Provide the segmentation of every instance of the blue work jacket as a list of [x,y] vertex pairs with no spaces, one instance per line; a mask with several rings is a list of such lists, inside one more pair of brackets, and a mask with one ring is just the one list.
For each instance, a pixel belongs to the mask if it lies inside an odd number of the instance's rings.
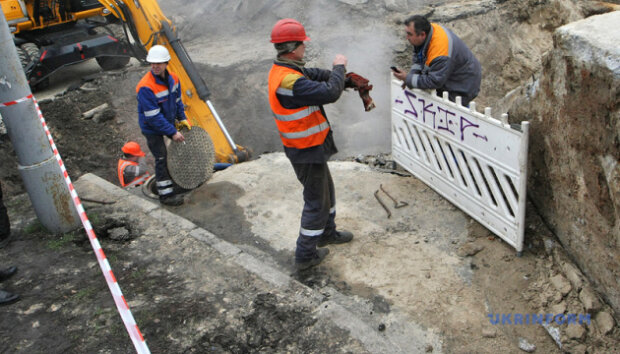
[[177,131],[174,125],[175,119],[180,121],[186,119],[183,103],[181,97],[181,89],[178,77],[174,74],[166,70],[166,81],[160,77],[155,75],[150,71],[142,78],[136,87],[138,105],[139,125],[144,134],[173,136]]

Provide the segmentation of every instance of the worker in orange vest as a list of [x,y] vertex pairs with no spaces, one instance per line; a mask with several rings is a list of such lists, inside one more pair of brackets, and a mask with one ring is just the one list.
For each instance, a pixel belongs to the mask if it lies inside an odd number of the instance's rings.
[[124,155],[123,158],[119,159],[117,169],[119,181],[123,188],[133,187],[141,185],[150,177],[150,175],[145,166],[140,159],[145,156],[145,154],[138,143],[133,141],[129,141],[121,148]]
[[330,157],[337,152],[330,125],[326,117],[323,105],[337,101],[348,85],[345,79],[347,59],[344,55],[336,54],[331,71],[318,68],[308,68],[304,67],[305,42],[309,40],[302,24],[293,19],[282,19],[274,25],[271,35],[271,40],[278,54],[269,74],[268,89],[270,106],[283,144],[285,153],[292,165],[298,179],[303,186],[304,207],[301,218],[301,225],[295,252],[295,269],[304,270],[319,264],[330,251],[323,246],[330,244],[348,243],[353,239],[353,233],[343,230],[336,230],[335,218],[336,214],[334,185],[327,162]]

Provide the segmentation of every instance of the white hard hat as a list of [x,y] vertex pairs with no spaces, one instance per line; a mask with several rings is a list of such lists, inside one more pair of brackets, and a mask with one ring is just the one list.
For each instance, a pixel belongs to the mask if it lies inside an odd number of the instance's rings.
[[155,45],[150,48],[150,49],[147,56],[146,61],[150,63],[164,63],[170,61],[171,58],[169,52],[166,47],[165,47],[161,45]]

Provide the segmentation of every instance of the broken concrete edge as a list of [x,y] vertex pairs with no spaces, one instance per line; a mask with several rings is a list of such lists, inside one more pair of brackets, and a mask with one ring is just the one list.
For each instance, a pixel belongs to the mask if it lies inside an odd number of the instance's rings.
[[620,322],[619,318],[620,314],[616,313],[610,303],[609,299],[605,297],[605,293],[589,280],[578,267],[576,262],[574,262],[564,248],[560,245],[552,250],[552,255],[555,264],[559,264],[559,271],[558,275],[565,279],[571,287],[568,291],[572,291],[576,293],[579,300],[584,307],[585,312],[591,315],[600,334],[604,336],[609,334],[613,329],[616,322]]
[[[557,274],[568,281],[571,287],[567,292],[575,292],[577,297],[584,307],[585,312],[591,315],[596,326],[600,327],[600,334],[605,335],[612,331],[616,323],[620,323],[620,313],[616,312],[613,307],[609,298],[605,296],[604,290],[597,287],[585,274],[573,256],[571,256],[554,230],[553,226],[548,223],[542,216],[543,215],[536,203],[530,200],[527,207],[534,211],[530,217],[535,217],[539,223],[543,224],[548,234],[543,239],[546,254],[552,258],[553,264],[557,265]],[[599,321],[595,320],[598,315],[605,319],[609,318],[613,321],[604,320],[600,321],[607,324],[611,323],[611,326],[599,325]],[[562,297],[567,297],[564,293]],[[583,301],[586,298],[591,299]],[[557,341],[552,335],[553,339]]]
[[[364,345],[371,352],[411,353],[413,348],[418,352],[422,352],[431,344],[435,352],[441,352],[442,341],[438,335],[420,326],[409,324],[406,315],[395,309],[386,314],[377,314],[370,320],[372,312],[366,308],[372,305],[354,296],[352,299],[334,289],[320,291],[305,285],[271,265],[264,262],[188,220],[160,207],[158,203],[137,196],[93,174],[88,173],[80,177],[76,184],[78,190],[90,191],[84,184],[95,186],[109,197],[126,201],[149,216],[160,220],[165,224],[172,224],[178,227],[178,230],[206,244],[218,252],[229,261],[247,270],[266,282],[282,290],[292,290],[297,293],[303,292],[311,295],[318,304],[314,314],[349,331],[350,335]],[[377,323],[390,325],[390,331],[378,331]],[[325,301],[325,291],[330,293],[329,300]],[[378,321],[377,316],[383,316]]]

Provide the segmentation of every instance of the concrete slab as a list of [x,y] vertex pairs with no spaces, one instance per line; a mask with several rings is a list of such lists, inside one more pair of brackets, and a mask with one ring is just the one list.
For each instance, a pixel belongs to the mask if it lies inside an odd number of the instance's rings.
[[[237,292],[254,294],[256,289],[266,289],[312,311],[318,322],[339,329],[368,352],[412,353],[425,352],[468,352],[493,353],[498,348],[517,348],[516,336],[546,338],[537,345],[548,352],[554,352],[554,345],[540,326],[501,327],[505,334],[487,337],[482,334],[490,327],[488,313],[529,312],[528,302],[519,298],[537,264],[535,256],[518,259],[510,245],[496,241],[489,232],[415,178],[378,171],[360,163],[341,161],[329,162],[337,197],[337,225],[354,233],[356,238],[349,244],[329,246],[331,253],[321,265],[303,273],[294,272],[292,260],[302,207],[302,190],[286,157],[281,153],[263,154],[259,159],[230,167],[215,173],[211,180],[186,196],[184,206],[164,207],[138,193],[134,195],[89,174],[78,181],[78,191],[92,197],[115,196],[119,208],[133,215],[133,226],[144,235],[131,242],[148,243],[149,252],[163,252],[167,266],[157,266],[158,270],[177,277],[189,288],[203,290],[204,283],[196,282],[196,275],[224,264],[228,267],[226,273],[209,274],[209,281],[225,288],[232,285]],[[253,280],[240,286],[232,274],[243,274]],[[374,196],[376,190],[391,213],[390,218]],[[407,206],[396,209],[385,191],[399,202],[408,202]]]
[[[372,304],[372,316],[363,319],[375,332],[381,322],[390,326],[387,336],[391,343],[407,343],[411,349],[414,343],[425,343],[441,353],[444,338],[438,334],[450,328],[468,328],[467,332],[480,333],[487,322],[489,310],[484,291],[472,283],[472,266],[470,258],[458,255],[459,248],[476,240],[470,234],[470,218],[415,178],[380,172],[360,163],[337,161],[329,163],[336,189],[337,226],[354,232],[355,238],[350,244],[330,246],[331,253],[312,275],[302,275],[293,273],[292,261],[302,208],[302,189],[286,157],[281,153],[264,154],[257,160],[233,166],[215,174],[213,178],[186,198],[187,203],[174,211],[265,262],[271,263],[304,284],[324,290],[331,286],[341,296],[342,304],[354,297]],[[381,187],[399,202],[408,202],[407,207],[395,208],[391,199],[382,190],[377,194],[392,214],[389,218],[373,194]],[[467,334],[461,332],[449,335],[449,340],[466,340]],[[359,318],[364,311],[354,306],[348,309]],[[503,252],[512,253],[508,245],[500,245]],[[330,312],[335,319],[339,318],[338,311]],[[509,346],[505,338],[495,340]],[[359,337],[368,338],[361,331]]]
[[[259,250],[247,252],[248,246],[243,244],[244,250],[197,226],[192,222],[170,211],[180,211],[180,208],[163,209],[158,205],[119,188],[93,175],[85,175],[75,183],[78,192],[81,196],[100,200],[105,196],[113,195],[118,198],[115,207],[118,212],[136,210],[141,204],[152,204],[154,208],[147,208],[150,212],[143,214],[134,213],[136,228],[143,229],[141,238],[131,241],[135,245],[146,242],[150,244],[150,253],[157,253],[159,249],[166,248],[169,255],[172,248],[177,249],[178,258],[157,265],[153,270],[183,277],[182,273],[188,271],[184,259],[197,259],[204,251],[204,247],[208,247],[210,253],[214,252],[219,253],[220,257],[210,258],[210,262],[224,262],[227,266],[239,267],[239,271],[252,273],[261,280],[261,287],[268,286],[275,293],[283,292],[296,294],[293,300],[308,305],[308,300],[315,305],[315,316],[321,321],[340,328],[350,335],[352,339],[361,342],[364,348],[370,352],[381,352],[402,353],[423,352],[427,345],[432,345],[436,352],[441,352],[441,341],[437,335],[420,327],[414,326],[415,330],[388,331],[384,332],[377,329],[380,323],[385,323],[396,328],[411,329],[412,325],[406,322],[406,316],[395,316],[394,313],[374,314],[372,310],[373,305],[365,299],[354,296],[346,296],[331,289],[329,294],[306,286],[290,275],[290,269],[272,261],[263,262],[264,253]],[[192,274],[209,271],[205,266],[192,262]],[[145,305],[145,300],[130,299],[130,306],[139,308]],[[194,280],[186,279],[194,284],[189,286],[199,286]],[[200,242],[203,246],[197,246],[196,241]]]

